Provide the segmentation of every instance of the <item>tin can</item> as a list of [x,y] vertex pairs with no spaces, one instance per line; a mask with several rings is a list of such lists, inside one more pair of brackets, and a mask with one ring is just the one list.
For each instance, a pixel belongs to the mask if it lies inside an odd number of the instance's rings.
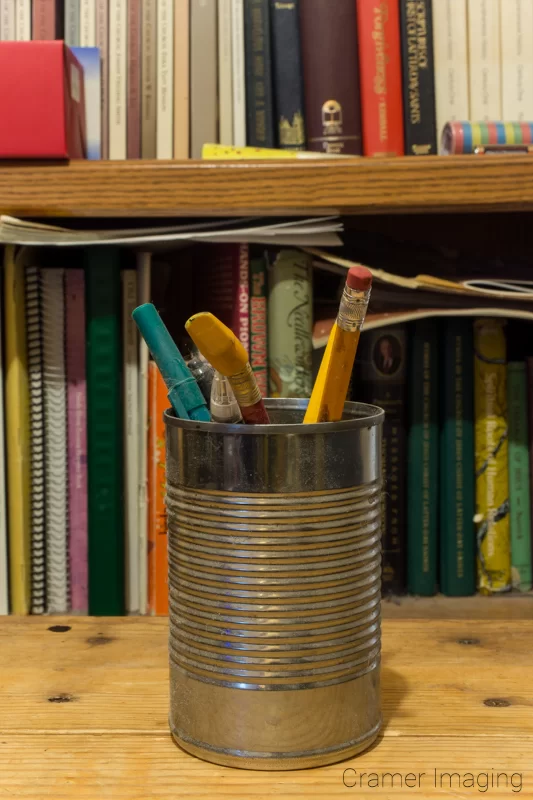
[[184,750],[218,764],[260,770],[296,769],[333,763],[362,751],[375,740],[381,725],[380,700],[381,441],[384,412],[375,406],[347,402],[342,422],[302,425],[307,401],[290,399],[265,400],[272,423],[268,427],[189,422],[166,412],[170,619],[170,727],[175,739]]

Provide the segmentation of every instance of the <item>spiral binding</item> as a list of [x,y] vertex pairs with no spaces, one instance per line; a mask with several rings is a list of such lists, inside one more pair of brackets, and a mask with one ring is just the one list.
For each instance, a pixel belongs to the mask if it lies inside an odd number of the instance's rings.
[[69,605],[69,578],[67,538],[68,534],[67,467],[67,411],[65,355],[64,280],[64,271],[60,269],[41,269],[43,337],[43,368],[46,447],[45,451],[46,541],[47,591],[47,609],[49,613],[67,613]]
[[46,553],[45,530],[45,461],[43,375],[42,316],[42,309],[39,266],[27,266],[25,274],[25,295],[27,350],[30,404],[31,466],[31,613],[42,614],[46,611]]

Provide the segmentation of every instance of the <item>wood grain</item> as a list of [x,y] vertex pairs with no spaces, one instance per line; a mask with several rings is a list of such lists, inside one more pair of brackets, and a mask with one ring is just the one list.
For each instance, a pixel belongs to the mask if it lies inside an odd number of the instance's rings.
[[70,216],[148,216],[319,214],[373,214],[411,212],[488,211],[516,211],[533,209],[533,159],[528,156],[508,156],[488,157],[445,157],[378,159],[350,159],[339,161],[255,162],[171,162],[157,161],[42,163],[3,163],[0,168],[0,212],[17,216],[65,217]]
[[[352,797],[479,797],[478,790],[435,786],[433,770],[481,773],[492,770],[523,774],[522,796],[533,796],[533,687],[530,680],[533,619],[385,619],[383,625],[383,696],[384,732],[375,746],[357,759],[327,768],[294,773],[253,773],[216,767],[183,754],[170,739],[167,722],[167,620],[139,618],[105,619],[5,618],[0,621],[0,797],[35,798],[110,798],[122,800],[137,798],[223,798],[259,800],[266,797],[327,799],[348,794],[342,775],[346,768],[364,772],[427,773],[416,792],[404,786],[353,789]],[[509,786],[490,789],[490,796],[512,797]]]

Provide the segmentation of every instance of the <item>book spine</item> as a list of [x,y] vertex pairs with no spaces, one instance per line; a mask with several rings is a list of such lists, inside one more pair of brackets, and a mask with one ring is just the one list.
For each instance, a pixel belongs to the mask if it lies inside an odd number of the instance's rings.
[[137,305],[137,271],[128,269],[122,272],[122,314],[124,426],[123,444],[124,461],[125,525],[126,611],[133,614],[140,612],[140,563],[138,497],[139,451],[139,368],[138,363],[139,347],[137,328],[131,314]]
[[366,402],[377,405],[385,410],[382,438],[382,472],[384,484],[382,495],[382,585],[384,594],[403,594],[406,588],[406,468],[407,464],[406,441],[406,386],[407,338],[405,325],[396,325],[383,330],[373,330],[363,334],[358,355],[361,396]]
[[272,148],[275,146],[275,130],[272,85],[272,69],[269,10],[269,0],[247,0],[244,7],[245,15],[245,72],[247,123],[247,142],[248,146]]
[[466,0],[432,0],[433,22],[433,35],[435,66],[435,82],[437,137],[439,144],[445,125],[450,121],[470,120],[468,65],[467,12]]
[[399,0],[359,0],[357,4],[357,16],[361,86],[361,109],[363,124],[363,151],[365,156],[395,156],[404,154],[404,139],[401,60],[400,45]]
[[190,15],[191,23],[191,71],[190,75],[191,87],[191,109],[190,113],[191,131],[191,157],[200,160],[204,143],[218,143],[217,124],[218,107],[217,98],[217,12],[216,0],[200,0],[191,5]]
[[[357,46],[357,28],[356,5],[354,0],[336,0],[335,14],[331,14],[331,0],[300,0],[300,23],[305,102],[305,118],[307,133],[307,145],[310,150],[329,154],[362,155],[361,120],[359,86],[359,68]],[[321,55],[317,57],[318,47]]]
[[514,0],[510,3],[500,2],[500,20],[502,71],[502,119],[510,121],[528,121],[533,119],[533,65],[533,4],[527,0]]
[[189,92],[189,76],[190,72],[189,59],[190,52],[189,35],[189,0],[175,0],[174,15],[175,30],[174,35],[174,159],[187,159],[189,155],[189,107],[190,103]]
[[65,0],[64,9],[64,29],[65,43],[71,47],[80,45],[80,9],[79,0]]
[[[62,14],[62,9],[58,9],[58,5],[57,0],[33,0],[32,17],[32,39],[41,41],[54,40],[57,38],[62,38],[62,26],[63,20],[58,19],[59,15]],[[61,21],[61,25],[57,24]]]
[[19,41],[31,41],[31,27],[32,15],[31,0],[16,0],[15,5],[16,27],[16,39]]
[[[5,364],[3,358],[3,348],[0,346],[0,615],[7,615],[9,611],[9,572],[8,549],[7,505],[6,490],[6,477],[7,465],[4,428],[5,418],[4,391],[4,376]],[[0,345],[4,342],[3,313],[3,293],[0,281]]]
[[[148,606],[148,563],[147,559],[148,535],[148,460],[147,452],[148,446],[148,392],[149,370],[149,356],[148,349],[144,340],[139,340],[139,436],[138,509],[139,531],[139,545],[140,559],[139,563],[140,603],[140,610],[142,614],[146,613]],[[151,255],[147,253],[139,253],[137,257],[138,305],[150,302],[151,296]]]
[[312,388],[312,256],[296,250],[282,250],[275,257],[269,269],[268,334],[270,389],[270,397],[310,397]]
[[265,254],[251,259],[250,264],[250,360],[262,397],[269,397],[268,364],[267,306],[267,267]]
[[141,105],[142,122],[141,127],[141,148],[142,158],[151,159],[157,158],[157,136],[156,132],[157,116],[156,100],[157,84],[157,0],[142,0],[142,15],[141,68],[142,82]]
[[80,0],[80,47],[92,47],[96,46],[96,0]]
[[502,119],[501,84],[500,23],[498,0],[468,0],[469,64],[470,94],[470,119],[476,122]]
[[403,97],[405,136],[405,151],[407,155],[435,155],[437,151],[437,142],[435,108],[434,64],[433,43],[432,0],[400,0],[401,37],[403,70]]
[[245,52],[244,29],[244,0],[232,0],[232,56],[233,78],[233,144],[237,147],[246,147],[246,98],[245,75]]
[[8,41],[12,41],[16,40],[16,23],[15,0],[0,0],[0,34],[1,40]]
[[100,52],[101,76],[101,158],[105,160],[109,159],[109,47],[108,24],[108,0],[96,0],[96,44]]
[[174,111],[173,107],[174,95],[173,83],[174,75],[173,59],[174,55],[174,0],[158,0],[158,16],[157,27],[158,33],[157,56],[157,120],[156,125],[157,147],[157,159],[173,159],[173,121]]
[[96,250],[86,249],[87,336],[86,344],[88,403],[88,484],[89,510],[89,613],[99,617],[103,615],[119,616],[124,613],[124,546],[122,486],[122,425],[120,368],[120,274],[117,251],[113,248],[101,247]]
[[530,518],[532,522],[531,539],[531,549],[533,558],[533,357],[528,357],[526,360],[528,389],[528,401],[527,405],[528,419],[528,440],[529,448],[530,470]]
[[87,443],[87,411],[85,305],[85,282],[83,269],[66,269],[65,276],[66,321],[67,421],[68,465],[69,545],[69,556],[71,591],[71,608],[74,613],[87,614],[89,606],[88,589],[88,508]]
[[512,586],[520,592],[529,592],[532,587],[531,531],[529,476],[530,471],[528,439],[526,362],[510,362],[508,366],[509,463],[509,492],[510,514]]
[[11,613],[20,615],[29,613],[31,600],[31,570],[30,535],[31,515],[30,492],[30,428],[25,309],[24,269],[19,256],[15,257],[15,247],[7,246],[4,251],[4,273],[5,357],[6,368],[5,397],[7,472],[7,488],[9,531],[10,601]]
[[249,275],[249,248],[247,244],[233,245],[234,253],[234,262],[235,278],[233,283],[236,295],[233,306],[234,310],[234,321],[231,327],[248,353],[250,352],[250,323],[249,306],[250,298]]
[[218,91],[219,113],[219,139],[221,144],[233,146],[233,75],[232,52],[232,33],[231,0],[218,0]]
[[127,68],[127,0],[116,0],[110,6],[109,31],[110,44],[109,55],[109,156],[110,160],[125,160],[127,153],[127,132],[126,128],[127,110],[126,82]]
[[472,370],[473,348],[472,326],[469,320],[449,319],[444,324],[444,341],[441,397],[440,482],[440,589],[445,596],[467,596],[475,593],[476,583],[474,515],[475,514],[474,491],[475,482],[473,412],[474,391]]
[[128,15],[127,24],[127,115],[126,123],[127,133],[127,159],[138,159],[141,155],[141,31],[142,17],[141,0],[129,0],[127,11]]
[[495,319],[476,320],[474,327],[474,381],[475,415],[477,558],[478,568],[478,588],[482,594],[506,591],[511,588],[511,571],[509,509],[507,391],[506,340],[502,321]]
[[425,320],[414,323],[411,342],[409,368],[409,427],[407,439],[407,456],[408,474],[407,497],[407,582],[408,592],[413,595],[430,596],[436,594],[437,580],[439,461],[439,439],[438,416],[439,395],[438,376],[439,355],[437,327],[434,321]]
[[281,149],[304,150],[306,145],[304,114],[304,95],[299,17],[299,2],[280,2],[276,0],[270,0],[274,96],[277,119],[277,132],[278,144]]
[[165,445],[165,428],[163,415],[168,406],[166,386],[156,365],[151,361],[149,365],[149,417],[148,458],[148,566],[149,588],[149,612],[156,615],[168,615],[168,570],[167,535],[165,497],[166,483],[165,466],[166,462]]

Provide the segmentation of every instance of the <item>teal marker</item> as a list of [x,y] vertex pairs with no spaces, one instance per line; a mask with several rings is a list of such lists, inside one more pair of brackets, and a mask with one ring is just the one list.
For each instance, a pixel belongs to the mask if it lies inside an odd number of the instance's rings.
[[177,416],[184,419],[190,419],[196,421],[211,421],[211,417],[203,396],[194,377],[193,377],[176,345],[153,304],[147,303],[138,307],[132,312],[132,316],[160,371],[168,390],[168,398]]

